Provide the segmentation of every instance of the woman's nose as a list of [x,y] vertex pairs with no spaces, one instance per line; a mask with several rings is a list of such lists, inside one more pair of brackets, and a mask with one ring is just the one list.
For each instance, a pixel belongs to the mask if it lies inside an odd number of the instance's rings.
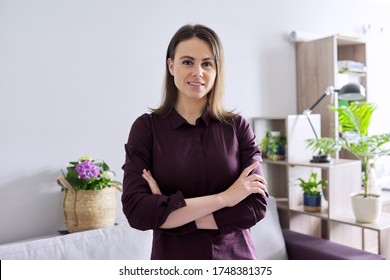
[[204,76],[203,75],[203,70],[200,64],[199,66],[195,66],[194,70],[193,71],[193,76],[200,77]]

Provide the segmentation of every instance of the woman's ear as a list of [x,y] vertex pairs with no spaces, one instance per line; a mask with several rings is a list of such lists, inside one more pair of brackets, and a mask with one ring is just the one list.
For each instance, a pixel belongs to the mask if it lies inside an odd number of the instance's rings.
[[170,72],[172,76],[174,76],[173,65],[173,60],[170,58],[169,57],[167,61],[169,72]]

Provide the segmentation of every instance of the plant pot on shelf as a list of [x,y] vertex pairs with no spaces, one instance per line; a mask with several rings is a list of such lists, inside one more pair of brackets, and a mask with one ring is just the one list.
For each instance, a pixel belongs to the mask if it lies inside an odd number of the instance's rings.
[[320,190],[325,190],[326,188],[325,184],[327,183],[327,180],[323,179],[319,179],[317,173],[311,173],[309,179],[307,180],[303,180],[302,178],[298,178],[299,182],[300,180],[299,186],[302,188],[303,192],[304,207],[304,211],[313,212],[320,212],[321,210],[321,195],[322,191]]
[[98,190],[74,190],[68,181],[63,177],[61,176],[57,178],[57,183],[63,188],[64,192],[63,204],[64,222],[67,228],[68,232],[76,232],[107,227],[115,225],[116,212],[117,206],[117,191],[122,191],[119,186],[113,186]]
[[304,211],[313,212],[320,212],[321,210],[321,195],[320,193],[316,194],[309,194],[305,193],[303,194],[304,206]]
[[370,194],[365,197],[363,193],[352,193],[351,196],[352,208],[357,222],[364,223],[371,223],[375,222],[381,213],[382,203],[380,195],[374,194]]
[[278,131],[269,131],[263,139],[261,143],[262,150],[267,158],[268,158],[272,160],[284,160],[285,158],[285,153],[286,137],[283,135]]
[[371,159],[372,160],[366,160],[365,163],[362,174],[363,184],[364,193],[355,193],[351,194],[352,206],[355,217],[357,222],[364,223],[374,223],[378,218],[381,212],[382,206],[382,201],[379,189],[376,182],[375,161]]
[[278,160],[283,160],[285,159],[285,155],[284,148],[283,148],[279,145],[276,152],[269,150],[267,152],[267,156],[269,159],[277,161]]

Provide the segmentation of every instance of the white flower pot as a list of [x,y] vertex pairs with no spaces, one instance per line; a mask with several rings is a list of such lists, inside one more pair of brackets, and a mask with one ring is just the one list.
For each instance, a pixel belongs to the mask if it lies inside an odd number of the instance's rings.
[[351,193],[351,199],[353,211],[357,222],[364,223],[372,223],[376,221],[379,216],[381,212],[382,204],[381,197],[378,195],[369,195],[368,197],[364,197],[362,193]]

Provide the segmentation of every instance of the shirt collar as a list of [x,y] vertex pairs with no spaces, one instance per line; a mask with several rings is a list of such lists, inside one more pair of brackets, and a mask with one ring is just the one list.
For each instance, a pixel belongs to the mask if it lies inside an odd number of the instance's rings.
[[[172,129],[174,129],[174,130],[178,128],[182,125],[184,124],[188,124],[188,122],[177,112],[175,108],[173,108],[173,109],[171,112],[168,116]],[[199,118],[198,120],[201,119],[207,127],[209,123],[211,118],[211,116],[209,110],[208,106],[203,113]]]

